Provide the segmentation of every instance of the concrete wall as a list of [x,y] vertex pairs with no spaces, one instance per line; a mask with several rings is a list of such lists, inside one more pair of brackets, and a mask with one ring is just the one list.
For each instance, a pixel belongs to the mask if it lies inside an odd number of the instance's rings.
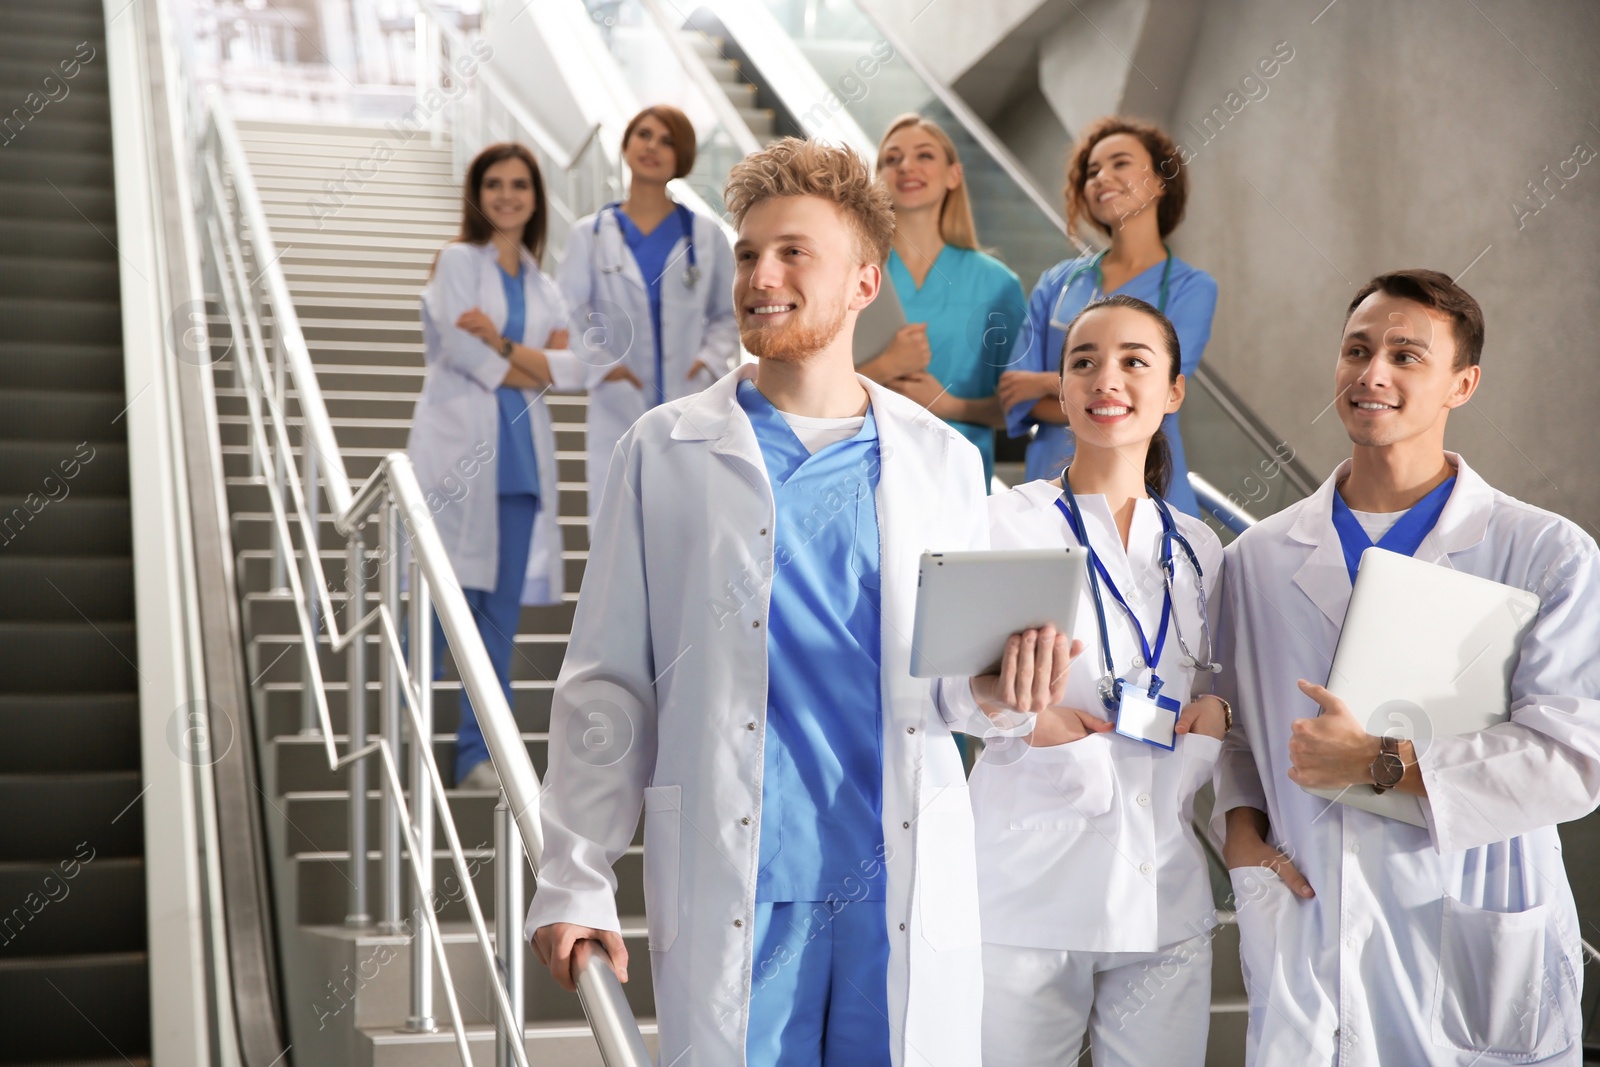
[[[897,23],[912,47],[974,105],[1051,190],[1061,180],[1047,171],[1066,149],[1056,130],[1077,125],[1086,95],[1060,67],[1063,56],[1082,55],[1075,69],[1107,67],[1123,107],[1164,121],[1193,155],[1189,217],[1174,243],[1177,251],[1218,278],[1221,299],[1207,358],[1319,477],[1349,449],[1336,415],[1326,413],[1343,309],[1355,288],[1376,272],[1425,265],[1456,275],[1484,307],[1487,323],[1484,384],[1475,402],[1452,415],[1448,443],[1502,489],[1600,530],[1600,478],[1590,473],[1600,442],[1600,347],[1593,338],[1600,319],[1600,113],[1600,4],[1579,0],[1531,4],[1508,0],[1188,0],[1189,11],[1153,0],[1132,48],[1116,17],[1145,6],[1128,0],[1048,0],[987,5],[946,0],[867,0]],[[1047,100],[1060,124],[1024,119]],[[1277,52],[1274,77],[1263,79],[1259,65]]]
[[[1355,288],[1376,272],[1404,266],[1434,267],[1456,276],[1484,307],[1487,325],[1483,386],[1476,400],[1453,415],[1447,441],[1493,483],[1514,495],[1600,528],[1600,479],[1593,474],[1600,445],[1600,349],[1594,337],[1600,318],[1600,157],[1573,163],[1599,150],[1600,5],[1576,2],[1530,5],[1501,0],[1436,0],[1340,0],[1315,19],[1327,1],[1212,0],[1207,7],[1185,83],[1172,113],[1174,133],[1194,151],[1190,211],[1175,247],[1220,280],[1220,302],[1207,358],[1320,476],[1347,452],[1347,441],[1328,403],[1343,309]],[[1282,41],[1294,52],[1273,79],[1240,89],[1240,81]],[[1203,117],[1230,104],[1239,112],[1207,140]],[[1542,208],[1527,183],[1546,179],[1546,167],[1570,177],[1550,179]]]

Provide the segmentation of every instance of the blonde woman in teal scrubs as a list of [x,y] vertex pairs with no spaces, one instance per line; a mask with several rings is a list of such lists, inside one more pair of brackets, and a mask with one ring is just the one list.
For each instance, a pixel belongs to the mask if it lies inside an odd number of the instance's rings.
[[1026,302],[1018,277],[1000,261],[978,250],[974,221],[955,145],[938,125],[916,114],[904,115],[892,122],[879,145],[877,169],[894,205],[896,226],[886,267],[909,323],[879,356],[859,368],[861,373],[921,403],[975,443],[984,459],[986,485],[993,474],[995,429],[1005,424],[996,394],[1000,374],[1008,365],[1026,315]]

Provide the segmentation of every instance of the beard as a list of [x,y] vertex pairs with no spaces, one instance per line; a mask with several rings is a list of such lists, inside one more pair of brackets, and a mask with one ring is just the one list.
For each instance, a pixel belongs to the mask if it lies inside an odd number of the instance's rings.
[[812,314],[805,312],[797,313],[791,322],[781,327],[758,325],[759,317],[752,314],[742,316],[740,327],[741,342],[748,351],[759,359],[788,363],[804,362],[821,351],[834,341],[842,330],[847,312],[846,304],[842,302],[831,313],[823,308]]

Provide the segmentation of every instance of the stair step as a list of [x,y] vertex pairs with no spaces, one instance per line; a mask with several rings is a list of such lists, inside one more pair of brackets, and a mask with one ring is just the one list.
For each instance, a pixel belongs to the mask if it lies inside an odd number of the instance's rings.
[[[554,682],[542,680],[517,680],[512,683],[511,707],[519,730],[526,734],[548,731]],[[301,685],[297,682],[270,682],[260,687],[266,698],[266,733],[273,738],[299,733],[301,720]],[[434,683],[435,703],[435,731],[452,736],[459,725],[459,710],[462,688],[458,680],[444,679]],[[347,731],[348,722],[344,682],[327,683],[329,693],[330,719],[335,732]],[[368,681],[369,700],[367,721],[369,730],[378,730],[377,694],[378,684],[375,678]]]
[[[349,854],[341,850],[321,853],[303,853],[293,856],[300,925],[342,925],[348,898]],[[447,851],[436,849],[434,881],[440,906],[435,909],[442,921],[464,923],[470,919],[461,885]],[[621,914],[644,915],[642,879],[642,850],[628,849],[615,865],[619,886],[616,903]],[[491,850],[474,848],[474,842],[463,840],[463,852],[467,859],[474,892],[486,917],[493,915],[493,878],[495,861]],[[377,851],[369,852],[368,883],[372,893],[372,907],[376,907],[381,875]],[[406,872],[406,905],[409,906],[410,872]],[[642,964],[648,952],[635,957]]]

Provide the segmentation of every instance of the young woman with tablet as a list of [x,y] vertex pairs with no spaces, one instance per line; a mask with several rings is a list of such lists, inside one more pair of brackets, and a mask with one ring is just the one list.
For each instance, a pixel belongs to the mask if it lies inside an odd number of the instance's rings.
[[1143,300],[1119,294],[1088,304],[1065,330],[1058,394],[1078,448],[1061,478],[1029,482],[988,500],[992,549],[1084,546],[1090,551],[1090,573],[1072,637],[1047,628],[1011,636],[1000,673],[939,686],[944,712],[991,738],[969,784],[976,819],[985,988],[983,1034],[985,1067],[1074,1061],[1089,1028],[1097,1065],[1202,1064],[1209,1018],[1211,954],[1208,931],[1215,921],[1205,856],[1191,826],[1193,796],[1210,775],[1232,713],[1220,698],[1192,695],[1198,674],[1212,669],[1205,601],[1217,588],[1223,549],[1208,527],[1161,500],[1173,471],[1161,421],[1180,407],[1184,394],[1178,337],[1171,322]]

